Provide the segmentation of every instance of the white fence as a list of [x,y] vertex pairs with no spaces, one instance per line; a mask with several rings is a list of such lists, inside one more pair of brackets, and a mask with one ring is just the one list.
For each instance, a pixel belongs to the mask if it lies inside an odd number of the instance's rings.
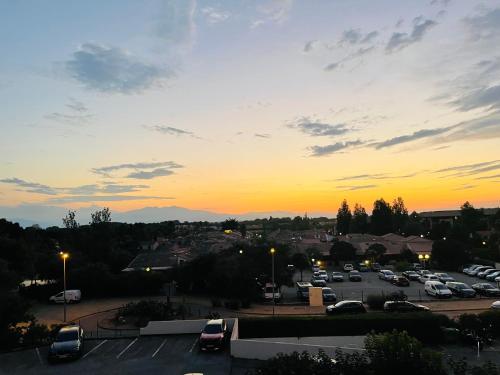
[[[238,319],[235,319],[231,340],[230,352],[232,357],[239,358],[265,360],[273,357],[280,353],[289,354],[296,352],[301,353],[305,351],[311,354],[317,354],[320,350],[333,358],[335,351],[339,349],[346,353],[350,353],[364,351],[362,342],[365,337],[353,337],[349,338],[343,337],[301,338],[300,340],[296,338],[286,338],[246,339],[239,338],[239,334]],[[354,344],[347,343],[350,339]]]
[[[140,336],[153,335],[160,335],[183,334],[189,334],[200,333],[203,329],[208,321],[208,319],[201,319],[197,320],[183,320],[161,321],[150,321],[146,327],[140,329]],[[231,329],[234,323],[234,319],[226,319],[227,324],[229,329]]]

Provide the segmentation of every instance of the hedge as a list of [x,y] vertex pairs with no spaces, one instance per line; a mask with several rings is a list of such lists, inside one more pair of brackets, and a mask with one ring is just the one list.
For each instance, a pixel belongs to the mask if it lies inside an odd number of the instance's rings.
[[394,330],[405,331],[412,336],[427,344],[437,344],[443,342],[444,336],[441,327],[454,325],[449,318],[443,315],[428,313],[380,313],[376,312],[357,315],[306,317],[244,318],[239,319],[239,334],[241,338],[286,337],[342,336],[365,335],[371,332],[380,333]]

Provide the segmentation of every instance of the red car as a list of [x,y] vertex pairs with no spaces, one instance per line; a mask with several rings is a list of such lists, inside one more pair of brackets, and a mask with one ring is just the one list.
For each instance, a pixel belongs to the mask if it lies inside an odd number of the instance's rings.
[[222,350],[225,346],[227,341],[228,335],[227,325],[224,319],[217,319],[215,320],[209,320],[206,324],[200,336],[199,343],[200,350],[205,351],[211,350],[212,351]]
[[397,277],[393,277],[393,278],[390,282],[395,285],[400,286],[409,286],[410,284],[409,280],[406,278],[402,276],[395,276]]

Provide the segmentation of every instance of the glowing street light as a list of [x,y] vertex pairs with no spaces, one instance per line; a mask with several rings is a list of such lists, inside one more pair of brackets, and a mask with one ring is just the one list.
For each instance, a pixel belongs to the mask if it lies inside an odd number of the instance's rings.
[[243,250],[241,248],[239,251],[239,254],[243,254]]
[[61,251],[59,254],[61,257],[63,261],[63,297],[64,315],[63,322],[66,322],[66,260],[69,256],[69,254]]

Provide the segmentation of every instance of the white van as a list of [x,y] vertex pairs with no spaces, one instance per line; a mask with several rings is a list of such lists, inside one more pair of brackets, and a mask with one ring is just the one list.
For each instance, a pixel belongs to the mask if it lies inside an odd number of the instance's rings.
[[451,298],[452,294],[452,293],[448,288],[448,287],[439,281],[426,281],[425,284],[425,291],[428,295],[433,296],[440,298]]
[[266,283],[264,287],[263,294],[264,299],[267,301],[272,301],[273,299],[273,288],[274,290],[274,300],[277,301],[281,300],[281,293],[279,289],[275,283],[274,285],[274,289],[272,283]]
[[[75,303],[80,302],[81,298],[81,291],[79,290],[66,290],[66,302],[69,303]],[[64,303],[64,295],[63,297],[64,292],[61,292],[57,294],[50,297],[49,300],[50,303]]]

